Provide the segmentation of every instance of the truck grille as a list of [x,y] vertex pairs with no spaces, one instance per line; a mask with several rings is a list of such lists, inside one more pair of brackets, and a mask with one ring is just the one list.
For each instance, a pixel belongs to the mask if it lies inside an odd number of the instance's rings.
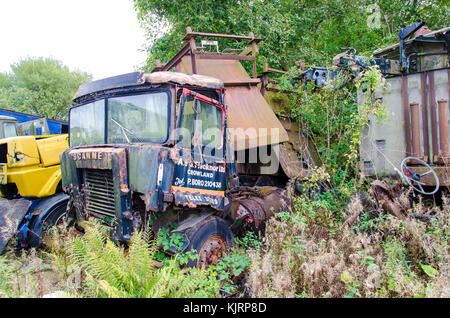
[[112,170],[94,169],[84,169],[86,204],[86,212],[96,213],[107,216],[115,217],[114,184]]

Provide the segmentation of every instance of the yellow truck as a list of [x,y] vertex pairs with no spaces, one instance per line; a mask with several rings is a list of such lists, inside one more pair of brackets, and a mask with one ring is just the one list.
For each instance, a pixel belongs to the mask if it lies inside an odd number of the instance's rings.
[[18,240],[18,245],[37,247],[41,244],[41,234],[44,226],[55,224],[65,211],[68,197],[61,192],[61,174],[59,154],[68,148],[68,134],[36,136],[16,136],[0,139],[0,254],[9,240],[19,229]]

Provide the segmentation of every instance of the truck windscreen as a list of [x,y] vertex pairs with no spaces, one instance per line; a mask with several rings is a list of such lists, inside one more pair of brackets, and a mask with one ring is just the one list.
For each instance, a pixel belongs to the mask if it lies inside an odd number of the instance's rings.
[[169,112],[169,100],[167,92],[159,92],[155,93],[118,97],[108,99],[108,121],[107,144],[142,142],[151,142],[162,143],[168,138]]
[[105,139],[104,137],[105,133],[105,100],[100,100],[94,102],[76,107],[70,110],[70,145],[73,147],[85,145],[103,144]]
[[[150,142],[162,143],[168,138],[169,116],[169,97],[167,92],[153,92],[144,94],[113,97],[74,107],[70,111],[70,145],[73,147],[84,145]],[[106,119],[105,116],[105,106],[106,108]],[[105,123],[107,119],[106,128],[105,130]]]

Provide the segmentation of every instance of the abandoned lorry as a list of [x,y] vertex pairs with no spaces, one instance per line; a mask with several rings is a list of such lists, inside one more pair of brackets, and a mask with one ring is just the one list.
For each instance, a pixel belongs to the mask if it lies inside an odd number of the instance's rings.
[[[288,203],[283,204],[281,188],[274,186],[248,188],[249,198],[239,186],[240,181],[236,171],[233,149],[227,127],[227,108],[224,102],[223,83],[217,79],[199,75],[189,75],[173,72],[157,72],[153,73],[132,73],[87,84],[80,90],[81,94],[76,100],[79,104],[70,109],[70,148],[62,154],[61,163],[64,190],[71,195],[68,219],[74,221],[92,217],[100,219],[112,229],[112,240],[126,244],[135,230],[151,230],[156,234],[162,227],[174,226],[174,232],[183,234],[185,239],[182,250],[193,249],[198,250],[200,257],[199,262],[212,263],[233,243],[232,228],[252,221],[256,227],[275,210],[285,209]],[[233,191],[240,195],[240,199],[232,200]]]
[[[193,39],[201,34],[188,32],[187,46],[165,66],[150,73],[134,72],[81,85],[69,114],[69,148],[61,156],[63,190],[70,195],[66,218],[69,224],[78,224],[80,220],[91,218],[99,220],[109,228],[113,242],[126,244],[134,231],[148,231],[155,235],[164,228],[183,235],[183,246],[178,249],[171,247],[168,252],[173,253],[194,250],[200,255],[191,265],[214,264],[227,248],[233,245],[235,235],[240,235],[247,229],[258,230],[264,227],[264,221],[276,212],[289,210],[291,203],[285,191],[286,182],[293,176],[306,176],[308,164],[313,164],[313,156],[301,150],[306,141],[300,137],[298,130],[279,120],[257,86],[259,79],[250,77],[240,63],[241,59],[249,60],[255,56],[195,51]],[[249,53],[257,40],[251,35],[236,38],[249,41]],[[194,67],[194,72],[185,70],[169,71],[172,66],[180,66]],[[218,76],[211,77],[195,69],[214,70]],[[231,37],[215,34],[216,37]],[[234,76],[232,80],[223,77]]]

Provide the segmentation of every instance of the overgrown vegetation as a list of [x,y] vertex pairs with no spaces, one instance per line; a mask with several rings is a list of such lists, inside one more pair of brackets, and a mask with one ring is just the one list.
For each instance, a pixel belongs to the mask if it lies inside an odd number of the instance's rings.
[[[266,223],[265,233],[247,233],[244,237],[236,238],[236,247],[227,253],[218,264],[207,269],[194,269],[185,267],[187,260],[193,257],[193,253],[169,257],[158,249],[181,248],[181,238],[164,229],[157,240],[151,241],[136,232],[128,249],[113,244],[97,224],[89,225],[84,237],[56,234],[52,250],[38,257],[33,254],[27,258],[15,257],[11,254],[0,258],[0,297],[34,297],[43,295],[41,272],[52,271],[58,278],[52,289],[47,289],[45,293],[61,290],[64,296],[81,297],[418,297],[450,297],[449,262],[450,198],[443,196],[443,205],[433,207],[436,215],[425,223],[413,217],[426,209],[421,202],[414,204],[407,218],[401,220],[388,214],[379,214],[374,218],[362,218],[352,223],[364,211],[360,201],[348,201],[352,193],[366,190],[368,185],[360,176],[358,152],[363,130],[369,117],[385,120],[384,106],[371,98],[377,86],[385,84],[377,69],[371,67],[360,80],[337,91],[326,88],[316,92],[310,84],[305,88],[292,87],[290,79],[295,76],[295,68],[280,82],[281,88],[290,91],[290,102],[278,115],[296,120],[316,145],[324,165],[313,174],[307,185],[312,186],[325,179],[333,188],[319,196],[293,195],[293,211],[278,213]],[[233,1],[213,2],[147,1],[135,0],[136,7],[145,21],[153,23],[167,19],[172,26],[171,30],[153,43],[149,51],[148,69],[157,57],[173,56],[178,47],[174,46],[184,34],[184,27],[191,26],[197,31],[245,34],[251,31],[266,39],[259,58],[286,69],[299,57],[310,63],[322,63],[338,52],[338,46],[354,46],[363,51],[368,51],[390,39],[394,39],[400,23],[407,24],[422,16],[432,28],[441,22],[437,17],[448,16],[447,4],[437,1],[414,1],[408,6],[399,1],[378,1],[384,23],[380,29],[365,29],[368,14],[364,9],[371,1],[310,2],[270,1]],[[356,90],[363,87],[366,95],[363,103],[357,103]],[[30,271],[28,265],[34,259],[46,260],[40,266]],[[28,277],[33,283],[22,283]],[[150,19],[148,13],[156,14]]]
[[[449,297],[448,253],[449,225],[449,212],[448,199],[445,199],[444,208],[439,210],[438,217],[428,224],[411,218],[402,221],[390,215],[380,216],[377,227],[369,234],[342,224],[339,215],[331,215],[329,207],[329,200],[324,196],[316,202],[311,202],[306,198],[300,197],[295,200],[295,207],[293,213],[279,216],[269,221],[261,250],[253,251],[251,255],[251,266],[249,270],[249,284],[252,297]],[[354,213],[360,213],[361,205],[352,207]],[[415,206],[411,213],[415,210],[421,210],[424,206]]]
[[[262,62],[268,62],[272,67],[287,70],[300,58],[307,65],[325,66],[330,64],[333,56],[339,53],[341,47],[354,47],[363,54],[368,55],[378,47],[391,44],[397,40],[398,32],[402,25],[409,25],[420,19],[424,20],[431,29],[442,28],[449,20],[449,8],[448,1],[442,0],[345,0],[341,1],[329,0],[273,0],[269,1],[255,0],[227,0],[223,1],[205,0],[182,1],[178,0],[133,0],[140,20],[147,34],[148,61],[144,69],[151,70],[155,65],[156,58],[167,63],[184,45],[182,40],[189,25],[193,31],[202,32],[248,35],[252,31],[256,37],[265,39],[259,46],[258,66],[262,69]],[[237,43],[228,43],[224,42],[220,48],[237,47]]]

